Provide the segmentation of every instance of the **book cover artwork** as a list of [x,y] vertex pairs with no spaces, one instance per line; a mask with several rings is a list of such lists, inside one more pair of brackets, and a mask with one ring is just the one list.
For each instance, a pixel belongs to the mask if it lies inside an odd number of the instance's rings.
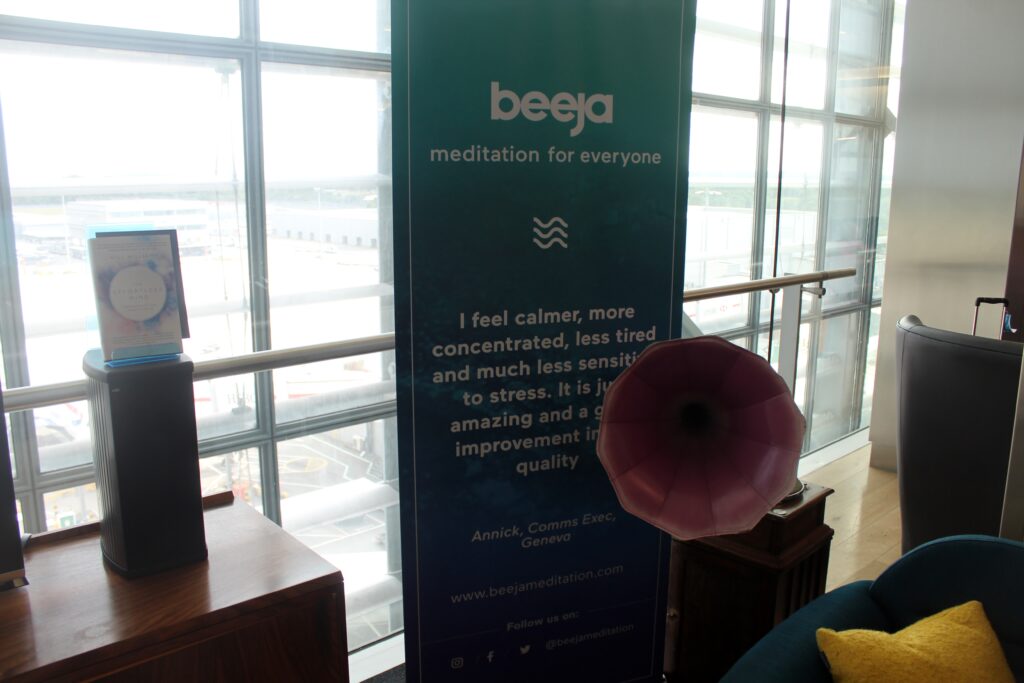
[[182,353],[183,311],[180,288],[180,266],[173,231],[152,231],[144,233],[99,235],[89,241],[89,253],[92,269],[102,350],[105,360],[112,361],[178,354]]

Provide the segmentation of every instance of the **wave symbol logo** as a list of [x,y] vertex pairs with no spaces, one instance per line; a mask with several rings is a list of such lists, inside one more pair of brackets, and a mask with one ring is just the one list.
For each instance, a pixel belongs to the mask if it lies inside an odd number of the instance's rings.
[[533,242],[541,249],[546,250],[551,248],[552,246],[557,245],[567,249],[568,234],[565,229],[570,226],[560,217],[556,216],[545,222],[536,217],[532,219],[535,226],[532,230],[537,237],[533,238]]

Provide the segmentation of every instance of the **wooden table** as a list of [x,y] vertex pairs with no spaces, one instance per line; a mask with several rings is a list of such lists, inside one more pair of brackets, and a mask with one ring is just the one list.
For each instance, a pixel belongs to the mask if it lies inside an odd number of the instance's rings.
[[808,483],[800,496],[777,505],[749,532],[684,542],[673,539],[670,577],[668,634],[666,646],[666,672],[668,681],[694,683],[718,681],[741,655],[785,618],[824,592],[830,544],[834,531],[824,523],[825,500],[834,490]]
[[128,580],[105,567],[101,557],[97,524],[34,537],[24,553],[29,586],[0,593],[0,680],[28,681],[348,681],[343,583],[341,572],[247,505],[226,494],[213,501],[204,514],[209,560],[147,577]]

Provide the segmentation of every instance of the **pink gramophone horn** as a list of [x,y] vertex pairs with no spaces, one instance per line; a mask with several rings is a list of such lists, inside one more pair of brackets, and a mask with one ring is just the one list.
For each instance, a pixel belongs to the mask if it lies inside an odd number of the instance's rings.
[[806,423],[783,380],[765,359],[718,337],[706,336],[653,343],[614,381],[604,399],[597,452],[624,509],[682,540],[748,531],[793,488]]

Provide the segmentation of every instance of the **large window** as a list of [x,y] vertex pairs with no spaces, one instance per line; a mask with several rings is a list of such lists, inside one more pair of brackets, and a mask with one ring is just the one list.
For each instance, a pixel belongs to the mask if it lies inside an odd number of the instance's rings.
[[[82,354],[99,343],[84,240],[101,228],[175,228],[178,233],[191,333],[184,350],[196,362],[373,336],[393,329],[390,235],[390,32],[387,0],[281,2],[264,0],[149,3],[0,0],[0,334],[5,388],[50,386],[82,381]],[[388,351],[307,364],[299,353],[293,366],[196,382],[195,391],[204,493],[228,490],[274,519],[344,571],[349,603],[349,647],[356,648],[402,628],[392,362]],[[18,504],[25,530],[36,532],[97,520],[99,508],[92,469],[88,405],[77,396],[65,403],[12,412],[10,422]]]
[[[4,388],[46,388],[68,398],[8,415],[19,514],[25,530],[35,532],[96,520],[99,509],[92,470],[89,416],[82,389],[82,355],[99,343],[84,244],[91,232],[114,227],[178,229],[191,332],[185,351],[197,362],[369,337],[393,331],[389,0],[184,0],[169,2],[0,0],[0,373]],[[808,418],[807,449],[817,448],[867,424],[881,291],[894,135],[895,81],[904,0],[793,0],[788,14],[786,0],[699,0],[696,39],[685,287],[698,288],[769,276],[854,266],[857,277],[831,282],[823,299],[805,297],[796,398]],[[203,492],[230,490],[340,567],[346,575],[350,649],[402,629],[393,356],[378,346],[371,352],[312,363],[299,352],[290,366],[198,381],[195,388]],[[768,295],[742,295],[687,304],[686,310],[702,329],[767,355],[772,304]]]
[[[752,279],[855,267],[856,277],[828,281],[824,297],[804,296],[795,393],[808,421],[805,451],[822,447],[868,425],[888,217],[888,188],[891,175],[895,100],[904,0],[700,0],[698,7],[685,278],[687,289],[740,282]],[[777,355],[779,334],[769,335],[772,306],[770,293],[705,300],[686,305],[686,311],[702,331],[720,335],[763,354]]]

